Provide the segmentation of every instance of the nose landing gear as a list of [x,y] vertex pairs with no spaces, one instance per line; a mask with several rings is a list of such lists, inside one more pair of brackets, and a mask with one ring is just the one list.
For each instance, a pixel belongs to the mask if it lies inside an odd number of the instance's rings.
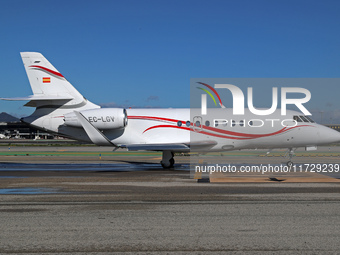
[[294,165],[293,161],[292,163],[292,158],[295,154],[295,149],[292,148],[288,149],[288,150],[285,156],[287,156],[288,153],[289,159],[289,161],[285,164],[289,167],[295,166]]

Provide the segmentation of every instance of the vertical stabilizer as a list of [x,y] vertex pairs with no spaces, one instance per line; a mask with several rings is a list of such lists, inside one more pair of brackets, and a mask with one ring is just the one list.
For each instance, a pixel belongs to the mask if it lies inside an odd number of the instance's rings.
[[[33,102],[27,106],[39,106],[44,105],[52,102],[46,102],[51,100],[49,98],[60,98],[60,100],[66,99],[62,104],[65,105],[75,105],[84,104],[86,100],[84,98],[66,79],[41,53],[33,52],[22,52],[21,55],[25,68],[33,93]],[[59,103],[60,105],[61,101],[56,101],[52,104]],[[44,98],[47,100],[44,103]],[[34,98],[39,99],[35,101]]]

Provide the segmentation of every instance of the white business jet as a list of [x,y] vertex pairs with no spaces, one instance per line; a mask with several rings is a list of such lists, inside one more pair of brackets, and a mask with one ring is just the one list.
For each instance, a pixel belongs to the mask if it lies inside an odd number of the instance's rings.
[[97,145],[126,148],[130,150],[139,150],[162,151],[163,155],[161,163],[164,168],[171,168],[174,164],[174,152],[201,151],[205,152],[263,148],[267,149],[282,148],[287,148],[291,159],[294,149],[304,146],[307,150],[314,149],[319,145],[340,142],[340,133],[324,126],[316,123],[310,118],[296,111],[288,111],[283,117],[277,109],[271,116],[256,116],[247,109],[242,117],[234,117],[231,109],[209,109],[209,114],[201,115],[201,109],[140,109],[104,108],[92,103],[82,96],[66,79],[42,54],[34,52],[23,52],[21,55],[33,93],[30,97],[2,98],[4,100],[16,100],[29,101],[24,105],[37,108],[32,115],[21,119],[25,123],[45,131],[74,139],[93,143]]

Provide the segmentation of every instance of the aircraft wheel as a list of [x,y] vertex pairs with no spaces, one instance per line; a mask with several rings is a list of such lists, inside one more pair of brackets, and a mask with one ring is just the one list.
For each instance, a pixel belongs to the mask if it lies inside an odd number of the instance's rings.
[[173,158],[168,161],[170,162],[165,163],[161,161],[160,164],[161,162],[162,167],[166,169],[173,168],[175,162]]
[[174,165],[175,161],[173,157],[175,155],[172,152],[168,151],[164,151],[163,153],[163,157],[161,162],[160,162],[163,168],[172,168]]

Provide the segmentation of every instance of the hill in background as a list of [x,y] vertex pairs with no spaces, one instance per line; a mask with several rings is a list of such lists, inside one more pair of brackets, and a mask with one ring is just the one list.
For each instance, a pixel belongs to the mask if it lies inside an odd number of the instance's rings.
[[20,120],[18,118],[14,117],[13,116],[8,114],[4,112],[0,113],[0,122],[19,122]]

